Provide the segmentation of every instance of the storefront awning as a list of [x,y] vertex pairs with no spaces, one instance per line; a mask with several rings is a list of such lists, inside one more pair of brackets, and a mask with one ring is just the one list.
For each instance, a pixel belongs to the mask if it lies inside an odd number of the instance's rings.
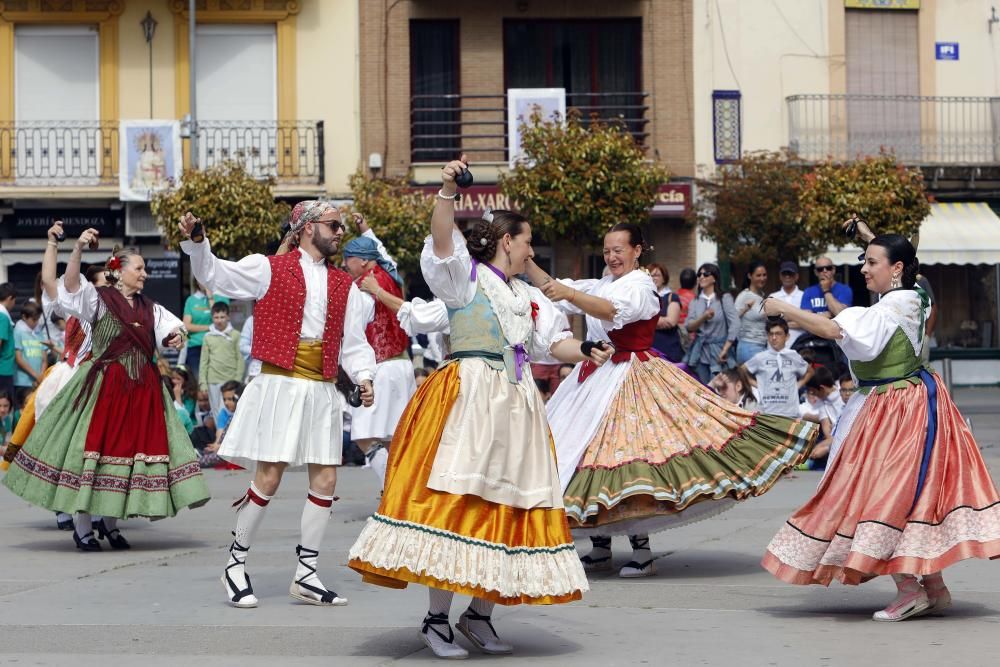
[[[931,213],[921,224],[917,257],[923,265],[944,264],[1000,264],[1000,219],[986,203],[961,203],[931,203]],[[830,248],[827,254],[835,264],[858,264],[859,249],[851,245],[842,249]]]

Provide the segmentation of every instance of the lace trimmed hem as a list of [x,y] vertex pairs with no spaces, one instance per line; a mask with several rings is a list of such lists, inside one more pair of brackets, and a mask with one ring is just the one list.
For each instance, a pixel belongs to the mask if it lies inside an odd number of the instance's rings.
[[404,568],[414,573],[429,576],[441,581],[493,591],[505,597],[529,596],[533,597],[560,596],[590,589],[573,543],[547,547],[514,547],[466,537],[455,533],[373,514],[349,553],[349,559],[362,561],[388,571]]

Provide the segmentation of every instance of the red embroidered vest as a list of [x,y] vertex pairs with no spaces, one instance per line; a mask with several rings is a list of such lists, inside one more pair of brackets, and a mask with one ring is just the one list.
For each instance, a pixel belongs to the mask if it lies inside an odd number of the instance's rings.
[[[409,344],[409,338],[400,325],[395,313],[375,298],[375,312],[373,320],[366,329],[366,337],[373,349],[378,363],[397,356],[406,351]],[[402,291],[392,276],[378,265],[371,272],[381,289],[399,298],[403,298]],[[357,282],[359,286],[363,275]]]
[[[658,314],[646,320],[636,321],[608,333],[616,352],[610,358],[611,363],[618,364],[629,361],[634,352],[639,361],[646,361],[654,357],[663,357],[660,352],[652,348],[657,322],[659,318]],[[578,375],[578,382],[583,382],[598,368],[592,361],[586,360],[583,364]]]
[[70,366],[75,368],[77,364],[79,352],[86,338],[86,334],[79,320],[74,316],[70,316],[66,321],[64,352],[63,359]]
[[[267,292],[254,306],[254,326],[251,355],[255,358],[285,369],[292,370],[301,333],[306,295],[305,278],[299,262],[302,253],[297,249],[286,254],[268,257],[271,269],[271,281]],[[327,308],[323,340],[323,378],[336,378],[344,325],[344,320],[351,281],[347,273],[327,265]]]

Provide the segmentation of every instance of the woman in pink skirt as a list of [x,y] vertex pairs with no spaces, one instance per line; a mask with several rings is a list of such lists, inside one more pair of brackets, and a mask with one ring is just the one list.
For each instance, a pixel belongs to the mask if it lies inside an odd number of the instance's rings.
[[862,270],[868,289],[880,295],[875,306],[847,308],[833,319],[795,309],[773,298],[763,305],[769,315],[793,317],[808,332],[836,341],[846,354],[859,389],[847,404],[838,425],[827,471],[814,496],[786,522],[770,544],[761,564],[779,579],[794,584],[828,584],[834,579],[854,586],[881,575],[892,575],[899,595],[873,617],[877,621],[896,621],[945,609],[952,602],[941,570],[965,558],[1000,558],[1000,497],[966,424],[939,378],[923,364],[920,354],[927,308],[926,295],[914,287],[918,264],[914,247],[903,237],[892,234],[875,237],[863,222],[858,235],[868,243]]

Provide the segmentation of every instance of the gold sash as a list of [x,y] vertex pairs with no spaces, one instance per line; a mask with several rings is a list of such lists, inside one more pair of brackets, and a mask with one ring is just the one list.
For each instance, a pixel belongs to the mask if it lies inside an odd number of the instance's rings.
[[262,373],[315,381],[328,382],[334,382],[336,378],[323,378],[323,342],[318,340],[299,340],[292,369],[285,369],[268,362],[263,362],[261,370]]

